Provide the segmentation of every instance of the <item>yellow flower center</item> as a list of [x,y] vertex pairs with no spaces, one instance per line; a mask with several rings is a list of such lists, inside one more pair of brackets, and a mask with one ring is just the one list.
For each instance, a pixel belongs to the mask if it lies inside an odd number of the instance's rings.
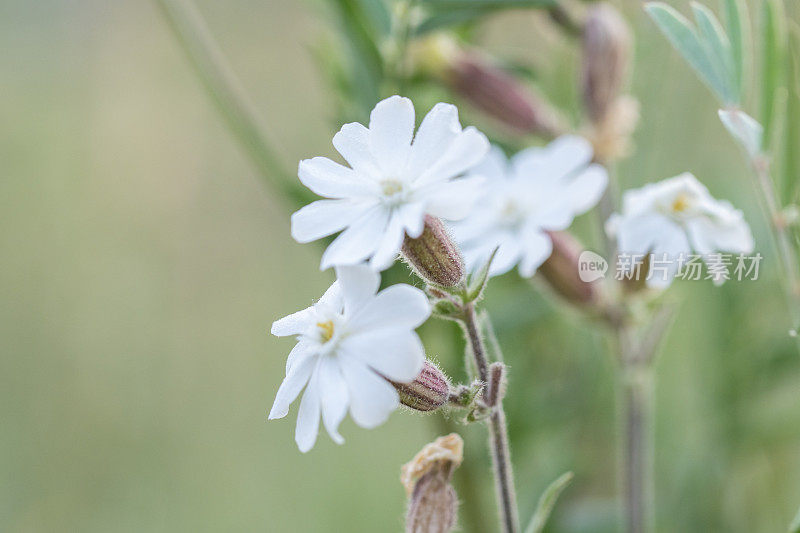
[[320,333],[323,340],[323,343],[329,341],[332,337],[334,333],[334,326],[333,322],[329,320],[325,322],[319,322],[315,325],[321,330]]
[[673,201],[671,205],[671,208],[674,213],[681,213],[686,211],[690,206],[690,200],[687,195],[682,193],[677,196]]
[[403,185],[400,181],[392,179],[388,179],[381,182],[382,190],[383,194],[387,196],[392,196],[399,193],[403,191]]

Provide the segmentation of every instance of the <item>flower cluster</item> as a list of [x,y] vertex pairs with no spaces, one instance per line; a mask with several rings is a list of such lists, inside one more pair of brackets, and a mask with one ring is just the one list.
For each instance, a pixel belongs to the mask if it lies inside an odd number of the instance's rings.
[[[320,418],[334,442],[344,442],[337,429],[348,411],[356,424],[367,429],[382,424],[401,403],[418,411],[438,410],[458,395],[442,372],[426,359],[424,347],[414,330],[430,316],[432,307],[424,291],[401,283],[379,291],[380,274],[402,254],[411,268],[430,286],[429,293],[440,298],[474,292],[466,283],[465,271],[483,271],[483,278],[504,274],[516,266],[523,277],[531,277],[541,268],[543,279],[569,302],[578,305],[594,305],[596,287],[578,277],[579,244],[566,232],[575,218],[597,205],[606,189],[609,178],[604,167],[595,162],[591,143],[580,137],[566,134],[544,147],[527,148],[508,158],[473,127],[461,128],[456,107],[440,102],[425,116],[414,135],[415,111],[409,99],[393,96],[376,104],[367,127],[357,123],[345,124],[332,140],[349,167],[320,156],[299,162],[299,180],[324,198],[299,209],[292,217],[292,237],[303,243],[341,232],[323,253],[321,269],[334,267],[338,279],[315,305],[274,322],[271,333],[278,336],[296,336],[298,342],[288,357],[285,375],[269,417],[282,418],[305,387],[297,417],[296,441],[301,451],[308,451],[317,440]],[[663,254],[670,257],[694,251],[709,259],[716,250],[745,253],[753,249],[753,239],[741,213],[725,202],[718,201],[689,173],[625,193],[622,211],[607,220],[606,229],[617,241],[620,254]],[[665,287],[676,275],[671,270],[663,283],[647,275],[647,284]]]

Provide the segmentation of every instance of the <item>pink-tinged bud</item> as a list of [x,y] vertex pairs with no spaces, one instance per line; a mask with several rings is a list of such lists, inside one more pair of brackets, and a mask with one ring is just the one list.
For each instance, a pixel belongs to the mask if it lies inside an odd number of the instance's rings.
[[539,95],[533,92],[514,77],[487,58],[475,52],[464,52],[454,60],[446,74],[445,79],[451,90],[491,117],[518,133],[531,134],[551,138],[557,136],[565,131],[563,121],[554,108]]
[[630,61],[632,41],[629,27],[618,11],[609,4],[601,3],[591,8],[584,27],[583,38],[582,89],[584,104],[591,121],[596,124],[602,122],[611,111],[614,103],[621,94],[628,72]]
[[581,306],[590,306],[598,302],[600,289],[599,280],[585,283],[579,276],[579,257],[583,249],[579,242],[566,232],[548,232],[553,244],[553,250],[549,258],[539,267],[538,271],[547,282],[554,292],[569,302]]
[[402,246],[402,254],[418,276],[429,283],[443,287],[455,287],[461,284],[464,278],[464,264],[460,251],[449,235],[442,221],[435,217],[426,215],[422,234],[417,238],[406,237]]
[[458,501],[457,496],[450,482],[453,472],[463,460],[463,441],[458,434],[453,433],[428,444],[408,463],[401,468],[401,480],[405,487],[409,500],[406,518],[406,533],[449,533],[455,527],[457,514]]
[[391,382],[397,391],[402,404],[415,410],[426,412],[436,410],[448,403],[450,395],[450,384],[444,373],[431,362],[425,361],[423,369],[411,383],[405,383]]
[[456,94],[516,133],[537,135],[550,138],[555,137],[566,131],[563,119],[549,103],[500,67],[490,58],[473,50],[464,49],[452,38],[440,33],[417,41],[410,51],[411,62],[417,70],[430,76],[438,78]]

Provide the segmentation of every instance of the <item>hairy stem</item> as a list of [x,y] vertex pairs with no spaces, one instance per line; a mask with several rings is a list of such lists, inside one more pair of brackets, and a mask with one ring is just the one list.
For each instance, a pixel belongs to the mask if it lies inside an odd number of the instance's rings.
[[[497,404],[492,406],[492,413],[488,420],[490,437],[489,442],[501,522],[504,533],[519,533],[520,529],[513,478],[513,471],[510,456],[505,416],[502,406],[502,398],[498,398]],[[478,373],[479,380],[488,385],[489,379],[489,367],[486,352],[486,348],[480,330],[473,303],[468,303],[465,310],[464,324],[468,340]],[[490,404],[491,393],[487,385],[484,389],[483,395],[484,401]]]
[[155,0],[169,26],[210,97],[236,139],[250,158],[258,172],[269,185],[295,203],[303,198],[299,188],[283,166],[267,139],[257,118],[257,114],[224,55],[211,35],[205,22],[191,0]]

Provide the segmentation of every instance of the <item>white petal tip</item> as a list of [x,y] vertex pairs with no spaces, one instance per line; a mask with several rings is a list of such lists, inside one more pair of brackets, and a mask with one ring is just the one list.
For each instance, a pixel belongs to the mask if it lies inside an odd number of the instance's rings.
[[279,410],[274,409],[272,410],[271,410],[268,416],[268,420],[271,420],[280,419],[284,417],[288,414],[288,410],[283,412]]

